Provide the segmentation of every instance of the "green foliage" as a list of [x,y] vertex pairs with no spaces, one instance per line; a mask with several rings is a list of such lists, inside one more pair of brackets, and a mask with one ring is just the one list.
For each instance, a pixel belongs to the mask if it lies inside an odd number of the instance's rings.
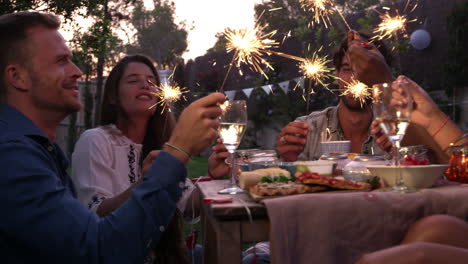
[[187,48],[187,25],[183,23],[179,25],[175,24],[175,3],[164,0],[154,0],[155,9],[149,11],[145,9],[142,2],[137,2],[133,11],[131,21],[137,31],[137,40],[136,44],[127,46],[128,53],[143,53],[151,57],[157,61],[159,65],[164,66],[172,67],[177,64],[178,59]]
[[261,183],[286,183],[292,180],[290,178],[285,176],[285,175],[281,173],[279,176],[268,175],[263,177],[262,176]]
[[[83,97],[84,99],[84,117],[85,129],[92,128],[93,98],[91,91],[90,84],[90,77],[93,71],[94,67],[94,63],[93,63],[91,54],[86,52],[82,50],[77,51],[76,49],[73,53],[73,60],[76,65],[81,69],[85,76],[85,85]],[[87,43],[82,43],[85,44]]]
[[393,0],[336,0],[335,2],[337,6],[342,9],[345,14],[354,13],[364,10],[367,10],[373,6],[387,2],[392,2],[390,1],[396,2]]
[[374,27],[374,20],[372,16],[371,17],[371,12],[367,12],[367,13],[365,16],[358,18],[357,22],[360,26],[362,31],[363,30],[372,30]]
[[53,13],[59,15],[63,15],[66,19],[70,19],[79,9],[85,7],[89,9],[94,9],[100,0],[74,1],[76,0],[22,0],[6,1],[2,0],[0,6],[0,15],[14,12],[18,11],[37,10]]
[[341,41],[344,37],[345,36],[344,32],[341,31],[334,27],[330,27],[328,31],[327,36],[330,42],[330,50],[337,50],[339,46]]
[[304,31],[308,23],[303,21],[310,21],[305,11],[301,8],[298,0],[276,0],[274,1],[270,1],[255,5],[255,15],[257,20],[262,27],[264,32],[270,32],[276,30],[280,33],[286,34],[286,33],[290,32],[294,35],[296,31],[300,30]]
[[447,27],[449,35],[449,46],[447,63],[444,68],[444,82],[443,86],[448,88],[446,89],[448,96],[453,95],[452,89],[456,87],[466,87],[468,84],[468,69],[466,66],[468,59],[468,53],[466,49],[468,46],[468,30],[466,26],[468,23],[468,16],[466,15],[468,11],[468,2],[464,1],[463,3],[458,5],[447,17]]
[[208,165],[208,157],[198,156],[194,156],[196,157],[192,157],[192,158],[187,165],[188,177],[190,178],[194,178],[207,175]]
[[215,36],[217,40],[213,46],[207,50],[207,53],[225,50],[227,42],[228,42],[224,34],[224,32],[217,32]]

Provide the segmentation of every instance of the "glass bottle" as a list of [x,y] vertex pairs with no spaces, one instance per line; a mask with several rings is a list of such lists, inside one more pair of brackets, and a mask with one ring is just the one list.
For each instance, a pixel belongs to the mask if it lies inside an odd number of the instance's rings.
[[369,179],[373,176],[370,171],[365,167],[368,165],[386,165],[390,163],[384,159],[384,156],[378,155],[371,155],[359,154],[353,158],[354,160],[348,163],[343,169],[343,175],[345,179],[360,181],[365,181]]
[[450,156],[449,167],[446,171],[445,174],[448,180],[453,181],[464,183],[468,183],[468,146],[451,146],[450,149]]
[[342,175],[342,170],[346,164],[350,162],[351,161],[346,154],[338,152],[329,152],[331,153],[326,153],[321,156],[320,159],[321,160],[333,161],[336,162],[336,166],[333,171],[333,177]]

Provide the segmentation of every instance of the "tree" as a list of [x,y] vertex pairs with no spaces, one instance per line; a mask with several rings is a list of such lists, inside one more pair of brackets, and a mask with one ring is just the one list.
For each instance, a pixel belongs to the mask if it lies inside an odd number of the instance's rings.
[[128,53],[143,53],[149,56],[155,60],[161,68],[168,67],[173,68],[177,63],[178,59],[187,48],[187,26],[184,22],[177,26],[174,21],[175,7],[174,3],[166,0],[154,0],[154,9],[149,11],[145,10],[142,2],[137,2],[133,11],[131,21],[136,30],[136,43],[128,46]]
[[62,15],[69,20],[75,12],[81,8],[94,9],[99,1],[100,0],[86,0],[82,1],[68,0],[24,0],[6,1],[2,0],[0,7],[0,15],[14,12],[19,11],[34,10],[38,10],[46,12],[54,13],[58,15]]
[[93,45],[94,56],[97,60],[96,67],[96,90],[95,99],[94,126],[100,121],[100,106],[104,82],[103,72],[107,62],[109,62],[109,58],[112,58],[111,53],[116,51],[114,49],[118,47],[119,39],[113,34],[113,28],[118,28],[121,20],[125,20],[129,18],[129,6],[135,4],[136,0],[95,0],[97,3],[94,9],[88,9],[86,13],[95,19],[95,23],[89,30],[88,38],[90,38],[89,43],[95,42]]
[[219,32],[215,34],[216,39],[217,39],[214,45],[206,51],[208,53],[220,51],[222,51],[226,49],[227,40],[224,34],[224,32]]

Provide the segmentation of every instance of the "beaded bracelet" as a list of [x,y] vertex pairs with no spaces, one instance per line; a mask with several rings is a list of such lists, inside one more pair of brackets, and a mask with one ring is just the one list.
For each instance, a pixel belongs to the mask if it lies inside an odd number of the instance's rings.
[[185,151],[176,146],[173,145],[167,142],[165,143],[164,144],[164,145],[169,147],[173,149],[182,153],[187,156],[190,161],[191,159],[191,155]]

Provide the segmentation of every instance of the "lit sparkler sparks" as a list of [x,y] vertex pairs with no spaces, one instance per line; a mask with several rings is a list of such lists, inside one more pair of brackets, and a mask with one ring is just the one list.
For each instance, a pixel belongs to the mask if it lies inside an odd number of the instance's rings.
[[[398,32],[404,34],[406,31],[406,24],[417,21],[417,19],[410,20],[404,15],[400,15],[399,10],[396,10],[396,15],[392,16],[389,12],[390,8],[388,7],[383,7],[383,9],[388,11],[383,14],[377,11],[382,21],[373,32],[377,34],[374,38],[379,39],[383,39],[390,38],[393,36],[397,36]],[[403,11],[405,13],[409,5],[409,0],[408,0]],[[410,13],[414,11],[417,6],[417,2],[409,12]]]
[[225,35],[228,42],[226,45],[227,52],[235,51],[233,62],[238,68],[242,64],[246,64],[251,66],[252,70],[259,72],[266,76],[261,66],[263,64],[270,69],[274,68],[261,56],[266,53],[267,53],[269,49],[277,47],[279,43],[271,39],[276,33],[276,30],[266,33],[262,33],[263,27],[257,24],[253,29],[226,29]]
[[371,88],[370,88],[365,84],[356,80],[352,80],[351,82],[346,85],[346,90],[340,95],[344,96],[348,94],[351,94],[354,98],[359,100],[362,106],[366,100],[366,99],[371,98]]
[[377,34],[375,38],[381,39],[390,38],[395,34],[399,32],[405,32],[405,28],[407,21],[407,20],[406,16],[400,15],[398,14],[392,17],[389,13],[384,13],[386,14],[381,15],[382,21],[373,32]]
[[[169,82],[165,82],[158,86],[150,80],[147,81],[154,87],[156,91],[151,93],[157,96],[159,101],[150,107],[150,109],[158,106],[162,106],[161,113],[168,109],[169,113],[171,110],[170,106],[182,98],[186,100],[184,94],[188,92],[187,88],[176,85],[170,85]],[[173,74],[168,78],[172,80]]]
[[348,30],[352,30],[351,29],[345,18],[340,10],[334,4],[333,0],[300,0],[301,7],[305,10],[309,11],[315,15],[313,19],[315,23],[323,22],[326,28],[328,28],[328,24],[331,24],[330,15],[336,11],[339,15],[348,29]]
[[330,0],[300,0],[301,5],[304,10],[308,10],[312,13],[314,14],[314,21],[319,24],[322,20],[326,28],[331,22],[329,17],[333,12],[333,2]]
[[324,79],[334,77],[331,73],[334,69],[326,66],[332,61],[327,59],[327,56],[321,57],[315,52],[311,59],[305,59],[300,63],[299,68],[303,71],[305,76],[306,76],[317,83],[321,84],[321,85],[325,86]]

